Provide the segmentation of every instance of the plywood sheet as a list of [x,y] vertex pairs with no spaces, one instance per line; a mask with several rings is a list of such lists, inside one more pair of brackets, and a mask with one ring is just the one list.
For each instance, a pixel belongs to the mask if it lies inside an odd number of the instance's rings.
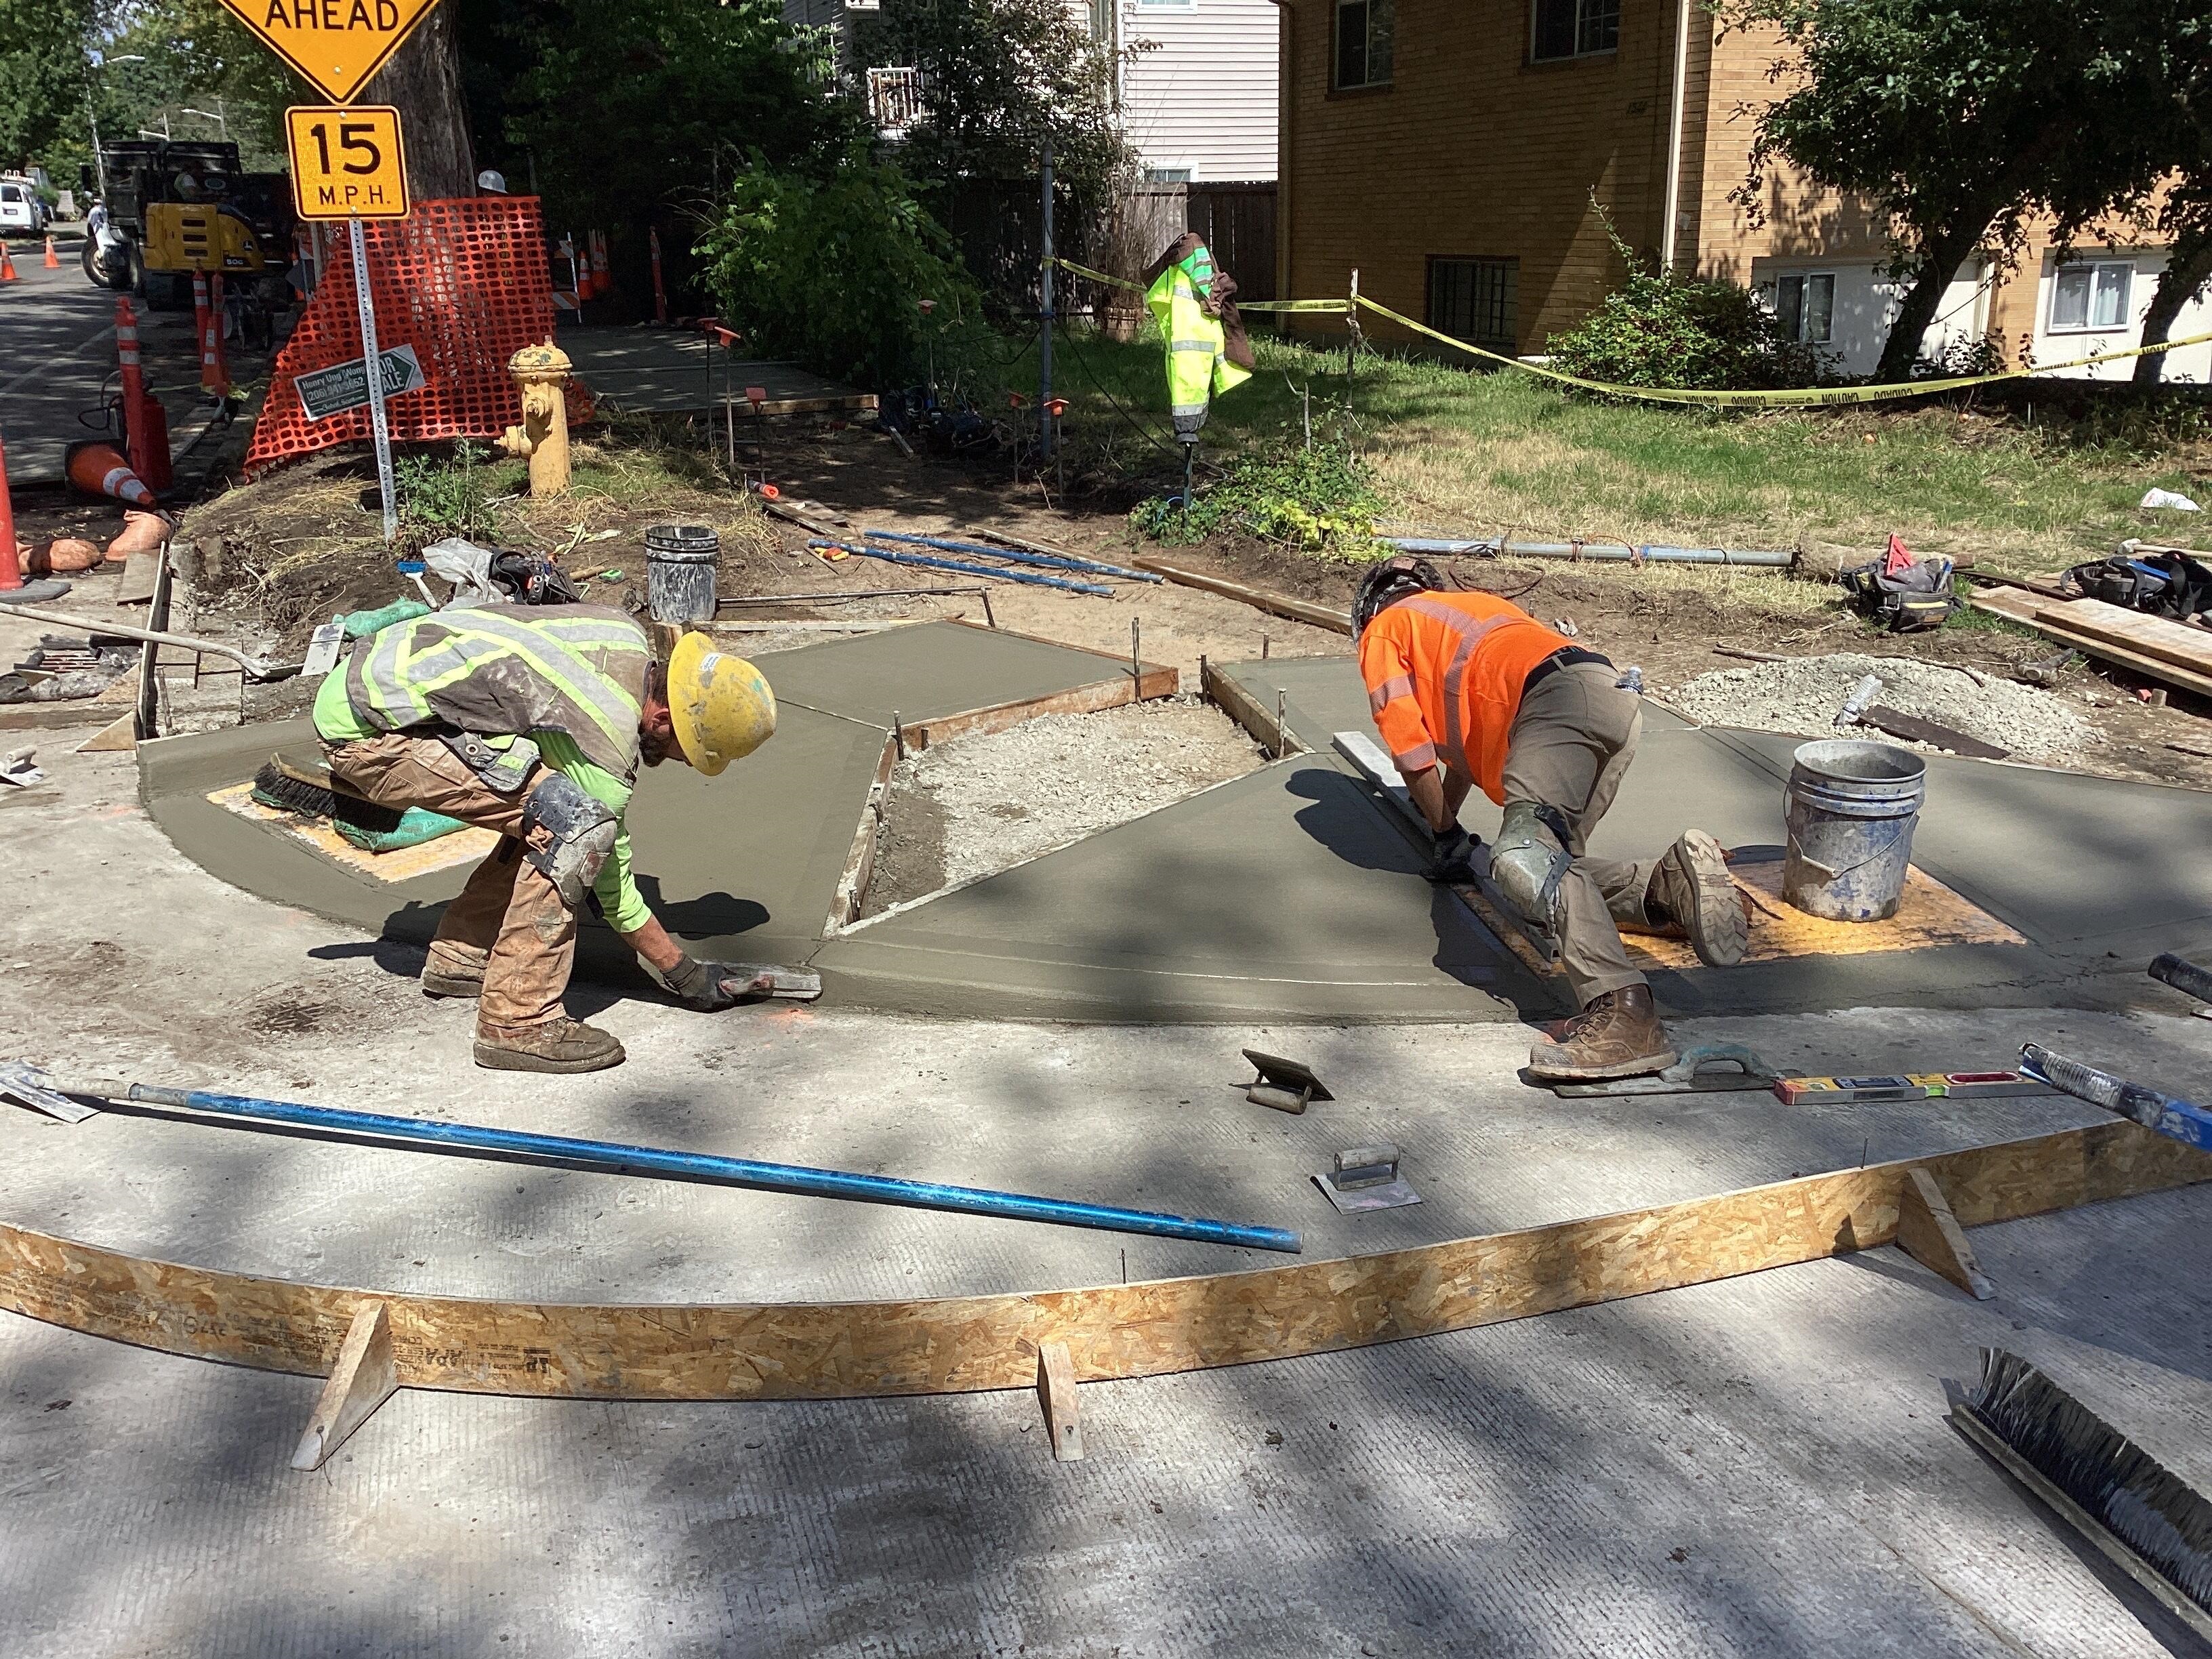
[[417,845],[382,853],[371,853],[346,841],[327,822],[270,808],[252,799],[252,781],[211,791],[205,798],[216,805],[308,848],[332,861],[383,882],[398,882],[459,866],[474,866],[492,852],[501,838],[494,830],[469,828]]
[[328,1375],[365,1303],[385,1303],[399,1385],[535,1396],[616,1399],[824,1399],[1030,1388],[1043,1344],[1066,1343],[1077,1381],[1148,1376],[1325,1352],[1492,1324],[1851,1253],[1895,1241],[1911,1170],[1921,1168],[1941,1186],[1960,1226],[1974,1226],[2212,1179],[2212,1158],[2122,1120],[2020,1140],[1817,1175],[1643,1209],[1364,1255],[1139,1284],[919,1301],[824,1304],[617,1305],[504,1302],[380,1293],[165,1263],[0,1224],[0,1306],[46,1322],[156,1350],[280,1371]]
[[[1782,861],[1732,865],[1730,874],[1751,906],[1751,932],[1744,962],[1748,964],[1803,957],[1831,957],[1928,949],[1956,945],[2026,945],[2027,939],[1917,867],[1909,868],[1899,909],[1893,918],[1859,923],[1832,921],[1810,915],[1789,904],[1782,896]],[[1687,940],[1625,933],[1630,959],[1642,968],[1695,969],[1699,963]]]

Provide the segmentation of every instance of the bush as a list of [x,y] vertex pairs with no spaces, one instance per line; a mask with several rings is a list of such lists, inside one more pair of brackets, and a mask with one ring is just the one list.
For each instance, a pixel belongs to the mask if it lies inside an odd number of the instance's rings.
[[756,355],[793,358],[825,374],[876,387],[906,383],[923,361],[921,300],[934,300],[938,319],[978,316],[978,299],[945,232],[919,205],[903,173],[854,153],[822,179],[776,172],[756,159],[732,185],[726,207],[695,251],[709,261],[703,278],[727,325],[741,330]]
[[1726,282],[1684,278],[1667,270],[1646,271],[1632,268],[1628,281],[1583,322],[1547,341],[1552,367],[1582,378],[1626,386],[1736,390],[1796,387],[1816,384],[1830,367],[1817,348],[1790,341],[1772,316],[1748,290]]
[[1366,462],[1341,442],[1324,442],[1310,447],[1290,447],[1270,457],[1244,459],[1233,465],[1226,478],[1195,497],[1187,514],[1174,496],[1150,499],[1133,511],[1132,522],[1141,532],[1170,544],[1190,545],[1220,530],[1237,530],[1279,544],[1329,551],[1346,557],[1366,557],[1376,543],[1371,519],[1383,504]]

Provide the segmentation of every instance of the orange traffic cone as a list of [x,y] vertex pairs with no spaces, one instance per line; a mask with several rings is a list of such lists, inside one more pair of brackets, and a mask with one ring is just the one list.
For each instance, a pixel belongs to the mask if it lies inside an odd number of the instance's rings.
[[11,283],[20,280],[4,240],[0,240],[0,283]]
[[158,511],[158,501],[113,445],[93,441],[71,446],[67,456],[66,472],[70,484],[88,495],[109,496],[150,511]]
[[61,262],[58,257],[53,236],[49,233],[46,237],[43,264],[46,269],[60,269]]

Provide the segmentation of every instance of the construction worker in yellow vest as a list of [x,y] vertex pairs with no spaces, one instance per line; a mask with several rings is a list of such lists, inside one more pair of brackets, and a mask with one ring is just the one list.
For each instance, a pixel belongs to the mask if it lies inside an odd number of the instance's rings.
[[474,1060],[483,1067],[560,1073],[589,1072],[621,1064],[625,1051],[612,1034],[567,1017],[562,1003],[574,961],[578,911],[588,896],[654,979],[686,1008],[710,1012],[771,994],[775,979],[763,969],[695,960],[672,938],[637,891],[624,816],[641,766],[672,759],[710,776],[759,746],[775,729],[775,696],[757,668],[687,632],[661,663],[643,627],[622,611],[594,605],[497,605],[444,611],[386,628],[356,642],[349,659],[324,679],[313,713],[336,787],[398,811],[416,806],[498,832],[501,839],[444,913],[421,979],[427,994],[477,1000]]
[[1232,299],[1237,286],[1227,272],[1218,270],[1204,241],[1187,232],[1154,264],[1146,301],[1164,337],[1170,411],[1177,440],[1194,446],[1207,416],[1211,399],[1249,380],[1254,358]]

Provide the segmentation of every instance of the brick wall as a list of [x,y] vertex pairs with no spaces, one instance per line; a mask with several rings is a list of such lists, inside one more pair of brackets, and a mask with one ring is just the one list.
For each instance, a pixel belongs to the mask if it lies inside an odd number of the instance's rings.
[[[1364,292],[1412,317],[1422,316],[1429,255],[1518,258],[1517,346],[1539,350],[1547,333],[1571,325],[1617,284],[1620,272],[1589,202],[1594,189],[1632,247],[1655,250],[1660,242],[1674,12],[1671,0],[1623,0],[1618,52],[1558,64],[1528,65],[1528,0],[1396,0],[1394,84],[1387,90],[1330,93],[1331,0],[1285,0],[1280,242],[1284,293],[1303,298],[1343,294],[1357,265]],[[1340,339],[1340,325],[1330,319],[1309,331]]]

